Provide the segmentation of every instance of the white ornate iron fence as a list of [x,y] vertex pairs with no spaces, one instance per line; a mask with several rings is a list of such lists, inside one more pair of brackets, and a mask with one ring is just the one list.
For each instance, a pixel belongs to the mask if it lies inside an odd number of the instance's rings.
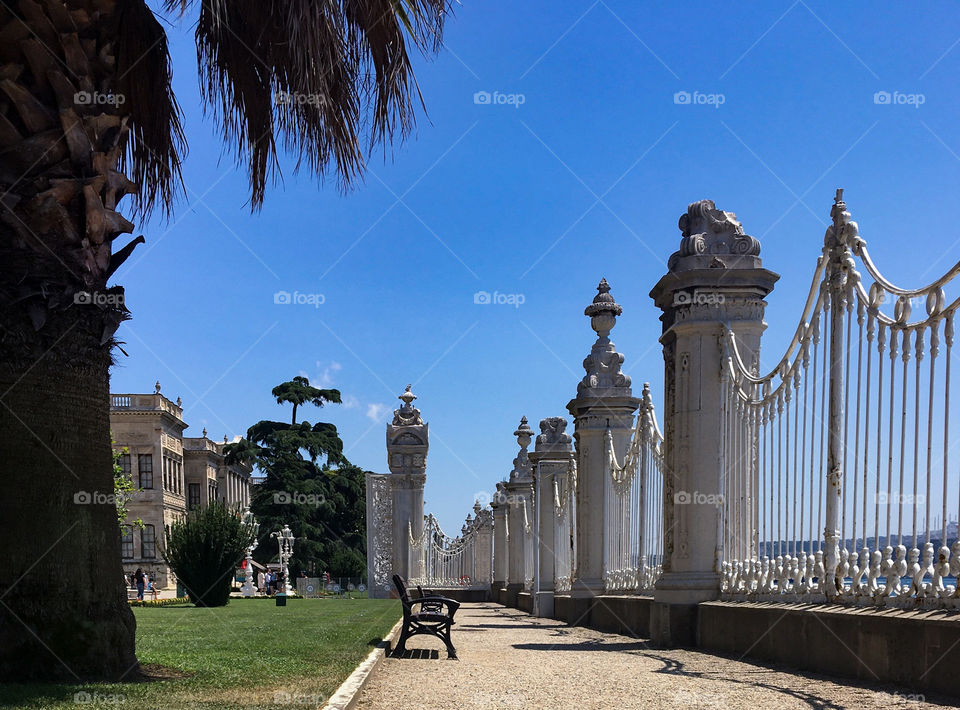
[[[724,535],[720,558],[724,597],[839,601],[847,603],[928,607],[960,606],[960,548],[956,521],[960,506],[960,480],[951,464],[951,367],[955,317],[960,297],[947,304],[945,290],[960,272],[960,262],[926,287],[906,290],[891,283],[876,268],[838,190],[823,248],[798,328],[784,356],[766,376],[745,365],[732,330],[722,334],[724,399],[723,491]],[[913,306],[924,308],[922,317],[911,321]],[[857,267],[860,263],[872,283],[867,287]]]
[[641,406],[628,450],[622,464],[618,463],[611,433],[607,430],[605,439],[607,447],[606,470],[605,518],[607,526],[604,551],[604,588],[606,592],[638,592],[652,590],[661,573],[663,560],[663,500],[662,455],[663,437],[657,421],[649,385],[644,384]]
[[531,509],[532,502],[524,497],[522,506],[523,518],[523,530],[524,536],[523,543],[524,547],[523,554],[523,584],[526,591],[533,590],[536,563],[534,550],[537,540],[533,530],[533,517]]
[[[554,588],[556,593],[566,593],[572,589],[573,562],[576,558],[575,548],[576,544],[575,526],[576,516],[576,502],[575,497],[577,477],[576,461],[571,457],[568,474],[563,482],[553,477],[553,494],[555,529],[554,571]],[[551,551],[542,551],[541,554],[549,554]]]
[[410,570],[421,570],[421,576],[412,576],[408,583],[434,589],[477,588],[489,587],[490,582],[490,571],[477,569],[478,550],[479,544],[489,544],[490,538],[481,535],[480,518],[468,521],[461,536],[452,537],[444,533],[433,514],[427,514],[424,519],[423,534],[416,540],[412,534],[412,529],[408,529],[410,536]]

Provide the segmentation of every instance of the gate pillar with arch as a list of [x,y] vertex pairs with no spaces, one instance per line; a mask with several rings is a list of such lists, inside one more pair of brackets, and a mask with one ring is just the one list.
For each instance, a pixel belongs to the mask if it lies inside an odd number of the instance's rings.
[[424,503],[425,471],[429,440],[428,426],[421,418],[420,410],[412,405],[416,398],[409,384],[399,398],[403,403],[399,408],[394,410],[392,423],[387,426],[386,441],[392,491],[393,511],[393,572],[407,579],[422,576],[421,561],[416,555],[411,555],[410,539],[419,540],[424,531]]
[[[719,561],[723,559],[722,497],[724,489],[724,465],[717,455],[721,451],[723,394],[721,380],[723,327],[730,326],[747,366],[757,371],[766,297],[780,276],[761,267],[759,240],[745,234],[735,214],[716,209],[712,200],[693,202],[678,222],[682,235],[680,249],[669,258],[667,272],[649,294],[663,312],[661,341],[665,365],[663,505],[664,555],[663,573],[656,585],[651,617],[651,638],[661,645],[692,645],[695,641],[697,603],[719,598],[721,585]],[[755,520],[747,528],[757,530]]]

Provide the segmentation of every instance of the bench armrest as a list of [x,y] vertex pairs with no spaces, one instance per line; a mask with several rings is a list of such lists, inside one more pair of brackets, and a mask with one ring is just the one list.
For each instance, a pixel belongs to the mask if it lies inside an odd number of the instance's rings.
[[452,618],[460,606],[460,603],[451,599],[437,595],[433,595],[410,600],[411,607],[416,604],[428,606],[435,605],[447,606],[449,610],[448,614]]

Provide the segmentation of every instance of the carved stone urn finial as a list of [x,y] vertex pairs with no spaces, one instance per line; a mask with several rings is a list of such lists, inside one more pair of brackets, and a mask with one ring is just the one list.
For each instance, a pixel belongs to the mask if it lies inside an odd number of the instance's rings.
[[622,314],[622,307],[616,303],[610,292],[610,287],[606,279],[602,278],[597,288],[598,293],[594,298],[592,303],[585,308],[584,314],[591,318],[591,326],[600,339],[607,339],[616,322],[616,317]]
[[597,287],[597,294],[590,305],[585,308],[584,314],[590,317],[591,327],[596,332],[598,337],[591,350],[590,355],[582,362],[587,374],[578,385],[578,396],[589,392],[595,395],[602,390],[608,391],[612,388],[624,388],[629,391],[630,378],[620,371],[624,359],[622,354],[618,353],[609,338],[610,332],[615,325],[617,316],[622,315],[622,307],[616,303],[610,292],[610,286],[604,277]]
[[202,436],[203,438],[207,438],[207,429],[204,427],[202,431]]
[[412,384],[408,384],[402,394],[397,397],[402,400],[406,406],[410,406],[415,399],[418,397],[411,392]]
[[478,517],[482,509],[478,499],[475,499],[475,504],[474,502],[473,510]]
[[161,391],[161,385],[158,379],[155,384],[155,393],[160,395]]
[[411,392],[412,385],[408,384],[402,394],[397,397],[403,402],[400,408],[394,410],[394,416],[392,424],[395,426],[408,425],[422,425],[423,423],[419,409],[413,406],[413,401],[419,398]]
[[527,448],[531,442],[534,433],[529,426],[527,418],[523,416],[519,426],[514,433],[520,446],[520,450],[513,462],[513,469],[510,475],[510,482],[532,480],[533,476],[533,471]]
[[178,407],[182,407],[182,399],[178,396],[177,401],[176,399],[176,404]]
[[527,418],[524,415],[518,428],[514,433],[518,440],[519,445],[522,449],[526,450],[532,440],[533,432],[529,426]]

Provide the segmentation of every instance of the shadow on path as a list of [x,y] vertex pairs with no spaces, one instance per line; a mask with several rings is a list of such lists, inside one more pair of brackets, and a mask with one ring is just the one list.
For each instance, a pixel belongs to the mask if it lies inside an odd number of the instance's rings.
[[438,649],[408,649],[399,654],[395,651],[390,654],[389,658],[404,660],[435,660],[440,658]]
[[[706,681],[724,681],[764,689],[794,698],[815,710],[840,710],[846,706],[838,704],[820,694],[787,688],[764,682],[752,680],[748,678],[731,676],[720,672],[687,670],[684,663],[673,658],[646,652],[645,656],[664,664],[655,673],[680,676]],[[896,700],[897,690],[891,686],[887,689],[883,687],[843,679],[846,684],[872,691],[887,692],[891,693],[890,707],[901,705]],[[814,686],[818,680],[835,680],[830,677],[790,670],[796,677],[809,679]],[[772,670],[777,671],[785,671],[784,667],[763,664],[740,659],[744,663],[749,663],[756,668],[756,673]],[[910,707],[920,707],[920,704],[911,704]]]
[[520,650],[563,651],[595,651],[618,652],[626,652],[647,650],[650,646],[645,642],[615,642],[611,643],[591,640],[573,644],[527,643],[512,644],[513,648]]

